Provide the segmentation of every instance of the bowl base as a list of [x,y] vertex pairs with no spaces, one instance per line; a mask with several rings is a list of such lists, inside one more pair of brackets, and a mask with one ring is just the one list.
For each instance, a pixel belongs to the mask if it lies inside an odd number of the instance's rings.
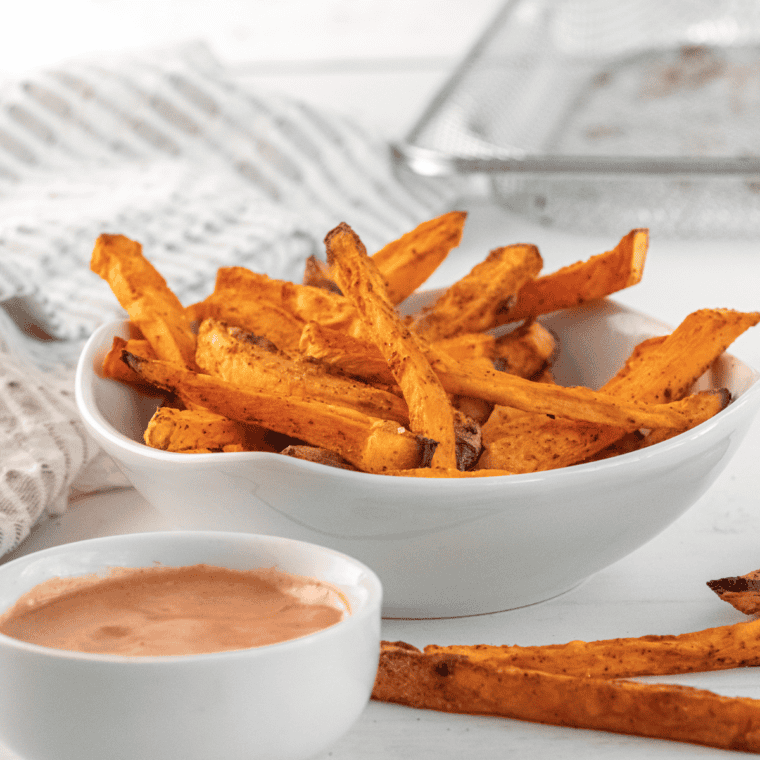
[[481,610],[456,614],[436,614],[432,611],[428,614],[405,614],[404,608],[392,607],[383,607],[382,620],[440,620],[462,618],[496,614],[512,611],[545,603],[571,592],[584,584],[591,576],[589,576],[559,591],[552,593],[548,596],[532,601],[502,607],[500,606],[492,610]]

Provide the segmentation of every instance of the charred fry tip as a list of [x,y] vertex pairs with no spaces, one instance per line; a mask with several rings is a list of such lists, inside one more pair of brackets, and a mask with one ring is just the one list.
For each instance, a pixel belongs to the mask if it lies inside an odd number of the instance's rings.
[[724,578],[707,581],[706,585],[713,591],[718,594],[725,593],[738,593],[750,591],[760,591],[760,580],[738,576],[730,576]]
[[122,349],[121,356],[122,361],[134,371],[140,374],[140,370],[143,362],[142,358],[125,349]]
[[328,265],[332,266],[330,244],[334,238],[344,235],[349,236],[358,242],[360,238],[346,222],[342,222],[328,232],[324,239],[324,242],[327,247],[326,257]]
[[430,468],[431,466],[434,455],[438,447],[438,441],[428,438],[422,436],[418,436],[420,447],[420,468]]
[[721,395],[721,409],[725,409],[732,401],[732,395],[730,391],[726,388],[720,388],[715,390],[712,392]]
[[456,459],[457,469],[464,471],[470,470],[476,463],[482,451],[481,427],[475,421],[463,414],[455,414]]

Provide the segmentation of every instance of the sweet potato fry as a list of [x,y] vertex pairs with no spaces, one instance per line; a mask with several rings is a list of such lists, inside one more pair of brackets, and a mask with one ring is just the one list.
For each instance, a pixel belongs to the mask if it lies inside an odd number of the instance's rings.
[[220,415],[201,410],[180,410],[169,407],[160,407],[153,415],[144,434],[145,443],[151,447],[173,452],[185,452],[202,449],[210,451],[230,451],[232,446],[236,450],[265,450],[276,452],[274,448],[265,444],[263,439],[258,447],[250,444],[251,435],[246,426]]
[[[760,320],[760,313],[735,311],[723,309],[703,309],[688,315],[670,335],[648,339],[638,345],[624,366],[601,390],[617,398],[657,403],[681,399],[696,381],[740,334]],[[511,458],[514,454],[508,452],[505,444],[494,445],[501,414],[515,418],[514,413],[497,410],[496,416],[484,424],[483,431],[486,453],[482,459],[482,466],[512,466],[518,471],[541,471],[580,462],[609,446],[633,429],[622,425],[596,428],[578,425],[565,419],[548,420],[537,417],[533,421],[523,418],[519,424],[527,431],[532,429],[533,449],[529,438],[522,438],[520,454],[522,465]],[[703,420],[704,407],[687,426],[640,426],[654,428],[642,445],[651,445],[692,427]],[[522,470],[529,463],[531,470]]]
[[613,249],[539,277],[525,284],[519,292],[516,303],[508,310],[499,314],[498,325],[534,317],[560,309],[573,307],[589,301],[599,299],[636,284],[641,280],[648,247],[648,229],[634,229],[621,239],[617,246]]
[[[509,407],[497,406],[482,427],[484,449],[476,469],[508,469],[514,473],[526,473],[558,468],[578,462],[596,451],[594,444],[599,434],[600,426],[592,422],[557,420],[549,415],[527,412]],[[616,436],[620,435],[619,428],[615,428]]]
[[[317,322],[310,322],[303,329],[299,346],[301,355],[324,363],[343,373],[372,382],[391,384],[396,382],[380,349],[370,340],[354,337],[321,325]],[[470,334],[443,341],[434,344],[458,360],[470,363],[481,362],[484,367],[493,368],[492,354],[496,353],[496,339],[490,334]]]
[[342,372],[355,377],[386,384],[396,383],[384,357],[375,344],[368,341],[352,337],[331,328],[327,328],[316,322],[309,322],[302,331],[298,349],[302,356],[320,361]]
[[[558,348],[556,337],[539,322],[529,322],[501,336],[496,336],[490,333],[464,333],[451,338],[434,341],[434,349],[443,351],[451,357],[470,366],[475,362],[488,369],[496,369],[518,376],[532,379],[551,366],[557,354]],[[348,374],[386,383],[394,382],[383,356],[374,344],[359,338],[354,338],[312,322],[307,325],[302,333],[299,351],[304,355],[323,361]]]
[[383,355],[408,404],[411,430],[439,443],[430,466],[457,469],[456,446],[454,424],[454,411],[447,394],[418,346],[414,336],[404,325],[387,296],[383,279],[358,237],[344,222],[326,236],[327,260],[334,278],[341,289],[353,302],[365,323],[365,328]]
[[385,280],[388,297],[392,304],[397,305],[410,295],[425,282],[445,259],[450,251],[460,243],[466,217],[466,212],[453,211],[422,223],[413,230],[374,253],[371,258]]
[[638,398],[651,403],[660,403],[682,398],[699,378],[737,337],[760,321],[760,312],[743,312],[726,309],[701,309],[688,315],[672,333],[664,339],[648,341],[629,361],[624,369],[604,386],[604,390],[620,398]]
[[224,321],[269,340],[282,351],[297,354],[301,333],[305,322],[290,311],[283,308],[276,303],[265,299],[256,300],[242,296],[235,297],[225,289],[218,289],[202,301],[188,307],[187,312],[192,321],[199,325],[203,320],[211,318]]
[[[585,459],[599,451],[599,439],[622,438],[626,432],[633,432],[635,428],[627,431],[619,427],[610,428],[587,422],[560,420],[549,416],[523,412],[505,407],[496,407],[483,428],[485,449],[477,467],[507,469],[515,473],[527,473],[569,466]],[[656,429],[638,442],[641,447],[663,441],[709,419],[729,403],[728,391],[715,390],[699,393],[672,403],[671,407],[680,409],[688,421],[686,427]]]
[[200,325],[197,340],[196,362],[205,371],[243,389],[320,401],[351,408],[372,416],[395,421],[405,426],[410,422],[406,401],[391,392],[341,376],[327,373],[318,363],[297,362],[275,349],[262,346],[255,336],[215,319],[206,319]]
[[[232,323],[236,321],[226,314],[207,311],[205,304],[219,304],[248,302],[254,310],[264,304],[268,308],[275,307],[295,318],[301,325],[314,320],[321,324],[349,334],[363,334],[363,322],[351,301],[343,296],[318,287],[308,286],[269,277],[242,267],[223,267],[218,270],[213,293],[203,301],[192,306],[193,313],[216,317]],[[253,324],[240,324],[245,328],[260,334]]]
[[756,570],[741,576],[730,576],[706,582],[708,587],[718,595],[720,599],[730,604],[738,610],[748,615],[755,615],[760,613],[760,570]]
[[436,341],[434,346],[462,363],[485,358],[497,369],[518,376],[531,379],[552,364],[558,352],[558,340],[547,328],[537,321],[529,321],[505,334],[498,337],[491,333],[464,333],[454,337]]
[[368,416],[344,407],[338,407],[323,403],[240,389],[218,378],[193,372],[167,362],[146,360],[125,352],[124,361],[150,384],[173,392],[210,411],[243,423],[260,425],[265,428],[297,438],[307,443],[334,451],[362,471],[378,473],[393,469],[407,469],[426,466],[431,459],[436,443],[406,430],[397,423]]
[[585,387],[568,387],[536,382],[495,370],[487,370],[477,366],[468,366],[456,361],[432,345],[423,345],[424,353],[445,389],[452,394],[478,397],[500,405],[571,419],[620,426],[629,429],[640,427],[686,427],[688,422],[681,411],[670,404],[649,405],[636,401],[620,400],[606,393],[593,391]]
[[574,676],[601,678],[625,678],[648,675],[664,675],[721,670],[760,665],[760,620],[753,620],[676,635],[650,635],[634,638],[621,638],[587,642],[577,641],[555,645],[533,646],[464,645],[442,646],[432,645],[425,647],[425,652],[431,654],[453,654],[467,657],[476,663],[512,666]]
[[195,338],[183,306],[168,286],[165,280],[144,256],[141,244],[122,235],[102,234],[96,241],[90,263],[91,270],[107,281],[118,301],[127,312],[131,321],[149,342],[157,357],[191,369],[195,367],[194,360]]
[[[639,427],[688,427],[688,421],[678,409],[667,404],[650,405],[633,400],[620,400],[604,392],[596,392],[584,387],[566,387],[543,382],[538,383],[479,365],[458,361],[433,343],[428,343],[420,336],[417,344],[448,394],[484,399],[495,404],[576,420],[623,426],[628,429]],[[366,342],[345,335],[341,340],[343,352],[320,351],[321,344],[314,345],[314,355],[347,370],[351,364],[356,371],[360,369],[362,355],[371,351]],[[311,355],[312,348],[303,342],[301,348]],[[325,328],[321,333],[322,337],[332,334]]]
[[131,338],[126,340],[118,336],[114,336],[112,347],[104,358],[102,365],[103,377],[134,384],[141,384],[141,378],[128,367],[122,360],[122,353],[125,349],[134,354],[148,358],[157,358],[148,341],[144,339]]
[[498,324],[497,314],[507,310],[515,300],[522,287],[540,272],[543,262],[536,246],[524,244],[507,246],[492,250],[485,260],[478,264],[465,276],[447,288],[434,304],[424,309],[412,322],[413,329],[432,341],[450,337],[461,333],[486,331]]
[[452,653],[424,653],[403,642],[383,642],[378,672],[372,695],[373,699],[446,712],[491,715],[562,726],[601,730],[752,752],[760,752],[760,700],[725,697],[705,690],[666,684],[650,684],[585,676],[572,676],[502,664],[480,662]]

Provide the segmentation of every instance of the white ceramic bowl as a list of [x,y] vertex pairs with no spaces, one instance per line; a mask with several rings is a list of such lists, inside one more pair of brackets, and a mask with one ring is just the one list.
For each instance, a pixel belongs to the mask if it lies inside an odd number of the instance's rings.
[[[567,590],[643,545],[674,521],[706,491],[737,449],[760,405],[759,373],[729,355],[723,356],[701,381],[702,387],[728,387],[735,398],[728,408],[690,432],[644,450],[599,462],[534,474],[462,479],[422,479],[363,474],[268,453],[180,454],[150,449],[141,443],[143,430],[157,403],[118,383],[98,377],[98,367],[115,334],[126,336],[126,322],[101,326],[84,349],[77,372],[76,398],[88,431],[117,462],[138,491],[179,527],[247,531],[285,536],[323,544],[357,557],[377,572],[384,586],[384,617],[447,617],[497,611],[546,600]],[[571,311],[554,313],[542,321],[558,334],[562,350],[554,371],[562,384],[599,387],[621,367],[633,347],[645,338],[671,331],[665,324],[606,299]]]
[[351,614],[335,625],[299,639],[246,650],[184,656],[126,657],[65,651],[26,643],[0,633],[0,740],[21,757],[36,760],[149,760],[208,760],[213,757],[228,760],[301,760],[321,753],[351,727],[369,701],[379,658],[381,587],[377,576],[359,561],[329,549],[284,538],[235,533],[178,531],[123,535],[76,542],[27,555],[0,566],[0,611],[5,611],[26,591],[49,578],[105,572],[111,566],[143,567],[158,562],[171,567],[204,563],[236,569],[277,566],[284,571],[319,578],[340,588],[350,602]]

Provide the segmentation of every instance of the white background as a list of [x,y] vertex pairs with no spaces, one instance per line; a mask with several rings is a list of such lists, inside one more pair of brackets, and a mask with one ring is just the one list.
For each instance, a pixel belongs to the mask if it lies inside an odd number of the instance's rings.
[[263,87],[281,90],[352,115],[394,136],[400,135],[445,76],[459,60],[501,4],[498,0],[65,0],[27,0],[23,3],[4,0],[0,38],[0,74],[15,74],[76,56],[129,48],[165,45],[203,38],[219,59]]

